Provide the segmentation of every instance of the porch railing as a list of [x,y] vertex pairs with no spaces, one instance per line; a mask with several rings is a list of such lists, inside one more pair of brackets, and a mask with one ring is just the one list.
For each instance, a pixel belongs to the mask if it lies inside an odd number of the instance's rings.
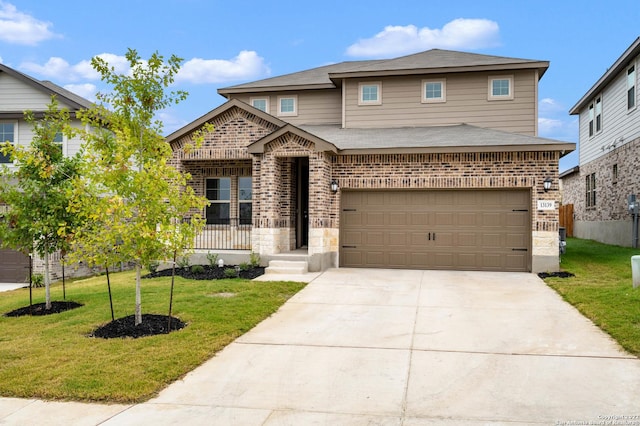
[[238,219],[223,220],[224,223],[214,224],[206,224],[202,232],[195,238],[194,245],[194,249],[241,250],[251,250],[251,240],[252,224],[239,223]]

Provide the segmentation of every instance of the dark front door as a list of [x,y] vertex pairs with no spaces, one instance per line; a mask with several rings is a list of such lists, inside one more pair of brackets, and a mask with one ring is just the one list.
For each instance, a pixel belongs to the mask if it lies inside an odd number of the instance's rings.
[[296,248],[304,247],[308,246],[309,217],[309,159],[306,157],[297,158],[297,166],[298,178],[297,191],[298,195],[297,200],[298,204],[297,208],[296,241]]

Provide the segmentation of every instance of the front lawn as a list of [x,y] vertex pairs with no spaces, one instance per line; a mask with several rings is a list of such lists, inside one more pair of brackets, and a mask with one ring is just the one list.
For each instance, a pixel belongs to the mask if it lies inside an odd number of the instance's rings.
[[[106,339],[87,337],[97,327],[111,321],[106,277],[101,276],[67,283],[66,299],[85,306],[57,314],[42,316],[4,317],[5,313],[29,304],[28,288],[0,294],[0,396],[11,397],[97,401],[131,403],[147,399],[209,358],[228,344],[274,312],[287,300],[304,287],[304,283],[282,282],[256,282],[240,279],[229,279],[213,281],[187,280],[176,276],[172,315],[188,324],[184,329],[166,334],[135,339],[129,338]],[[116,319],[135,313],[135,272],[110,273]],[[168,314],[170,277],[142,280],[142,308],[144,314]],[[62,286],[58,283],[52,287],[52,301],[62,300]],[[34,289],[34,303],[44,301],[44,289]]]
[[565,278],[546,278],[545,281],[565,299],[615,339],[628,351],[636,356],[640,356],[640,288],[633,289],[632,285],[631,256],[640,254],[640,249],[606,245],[594,241],[568,238],[567,253],[562,256],[561,265],[562,270],[574,273],[575,277]]

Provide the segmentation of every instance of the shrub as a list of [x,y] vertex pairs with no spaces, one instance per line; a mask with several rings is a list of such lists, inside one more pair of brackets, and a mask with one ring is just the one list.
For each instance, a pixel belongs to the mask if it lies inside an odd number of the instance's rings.
[[191,271],[193,274],[197,274],[204,273],[204,267],[201,265],[194,265],[191,267]]
[[148,270],[152,273],[156,272],[159,266],[159,262],[157,261],[151,261],[148,266]]
[[206,256],[207,259],[211,267],[215,267],[217,266],[218,254],[216,253],[212,253],[208,252]]
[[252,252],[250,254],[250,264],[252,267],[256,267],[260,265],[260,256],[258,253]]
[[190,265],[190,262],[188,257],[186,256],[184,257],[183,257],[177,261],[177,267],[179,268],[188,269]]
[[233,268],[226,268],[224,271],[224,276],[227,278],[236,278],[238,275],[235,269]]
[[253,266],[246,262],[243,262],[239,264],[239,270],[244,271],[248,271]]
[[44,287],[44,276],[45,275],[37,273],[39,274],[33,274],[32,277],[32,287]]

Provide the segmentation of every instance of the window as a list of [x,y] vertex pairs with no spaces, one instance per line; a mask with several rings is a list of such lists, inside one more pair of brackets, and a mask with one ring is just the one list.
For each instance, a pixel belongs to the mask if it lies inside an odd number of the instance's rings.
[[[14,123],[0,123],[0,143],[4,143],[8,141],[13,144],[15,142],[14,129]],[[0,163],[10,163],[11,159],[9,155],[4,155],[0,152]]]
[[497,77],[489,77],[489,87],[488,100],[511,100],[514,98],[513,91],[513,76],[501,76]]
[[64,153],[64,149],[63,142],[64,142],[63,135],[61,132],[57,132],[54,138],[53,142],[58,145],[59,148],[61,153]]
[[615,184],[617,183],[618,179],[618,165],[616,164],[615,163],[612,167],[612,183]]
[[210,204],[206,208],[206,224],[230,224],[230,205],[231,179],[226,177],[224,178],[210,178],[206,179],[206,197]]
[[594,132],[594,105],[593,103],[589,105],[589,122],[588,127],[589,133],[589,137],[593,136]]
[[446,102],[446,93],[445,80],[431,81],[423,80],[422,95],[422,103],[431,103]]
[[628,110],[634,109],[636,105],[636,89],[635,91],[636,83],[636,77],[635,66],[631,66],[627,71],[627,106]]
[[297,96],[290,96],[286,97],[282,96],[283,97],[278,97],[278,116],[297,116]]
[[598,97],[595,102],[595,129],[596,133],[600,132],[602,129],[602,106],[601,97]]
[[238,197],[239,225],[252,225],[252,177],[238,177]]
[[265,112],[269,114],[269,98],[251,98],[250,101],[251,105],[255,108]]
[[359,83],[359,92],[358,105],[379,105],[382,103],[381,96],[381,82],[370,82],[368,83]]
[[586,191],[585,195],[585,202],[586,208],[594,208],[596,203],[596,182],[595,173],[588,175],[585,178]]

